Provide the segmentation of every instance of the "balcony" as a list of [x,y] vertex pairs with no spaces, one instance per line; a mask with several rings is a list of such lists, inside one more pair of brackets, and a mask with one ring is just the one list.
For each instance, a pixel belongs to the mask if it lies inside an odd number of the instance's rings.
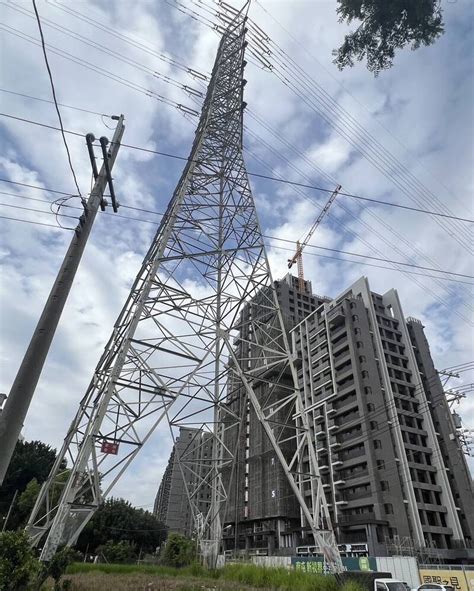
[[342,396],[347,394],[352,390],[350,389],[355,389],[355,381],[352,377],[352,379],[345,381],[342,382],[344,383],[339,383],[336,385],[336,389],[335,396],[337,397]]
[[353,525],[371,523],[382,523],[384,524],[389,523],[385,520],[381,520],[376,517],[375,513],[371,512],[360,514],[341,515],[338,517],[338,521],[336,525],[345,527]]
[[327,315],[328,322],[331,328],[333,328],[342,324],[345,322],[345,314],[344,310],[342,306],[337,306],[330,311]]

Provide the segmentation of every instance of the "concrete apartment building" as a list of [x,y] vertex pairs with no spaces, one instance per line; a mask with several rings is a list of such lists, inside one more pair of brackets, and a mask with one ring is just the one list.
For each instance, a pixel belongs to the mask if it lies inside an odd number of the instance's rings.
[[397,292],[393,289],[382,295],[371,292],[367,278],[361,278],[336,299],[323,304],[292,331],[293,345],[299,357],[298,373],[307,411],[311,413],[319,465],[339,544],[365,544],[370,555],[384,556],[391,547],[405,544],[414,548],[429,548],[431,553],[442,560],[474,558],[472,540],[474,532],[473,495],[470,474],[456,436],[455,426],[433,363],[421,323],[416,319],[404,317]]
[[[275,284],[287,330],[291,332],[293,346],[298,359],[298,375],[307,410],[311,415],[321,474],[341,550],[351,554],[388,555],[394,545],[404,545],[410,553],[423,548],[443,560],[474,558],[471,547],[474,527],[471,479],[430,353],[421,322],[404,317],[396,291],[392,289],[382,296],[371,292],[367,279],[362,278],[334,300],[312,295],[310,282],[306,282],[304,292],[300,292],[296,279],[289,275]],[[260,554],[293,554],[308,541],[301,530],[299,507],[268,441],[252,410],[238,407],[243,391],[237,382],[229,388],[237,411],[245,416],[245,425],[240,434],[238,461],[229,495],[224,534],[225,548],[244,550]],[[238,354],[245,358],[248,334],[235,344]],[[250,304],[242,313],[245,327],[245,315],[253,312]]]
[[[187,497],[183,473],[192,490],[198,477],[192,471],[204,470],[211,457],[212,438],[211,434],[198,429],[182,427],[172,451],[155,499],[154,510],[155,516],[167,526],[170,532],[177,533],[190,537],[194,534],[195,526],[191,509]],[[203,485],[199,490],[197,502],[199,511],[205,515],[209,508],[211,499],[209,486]],[[181,457],[182,463],[181,469],[178,461]],[[186,468],[192,465],[193,470]]]

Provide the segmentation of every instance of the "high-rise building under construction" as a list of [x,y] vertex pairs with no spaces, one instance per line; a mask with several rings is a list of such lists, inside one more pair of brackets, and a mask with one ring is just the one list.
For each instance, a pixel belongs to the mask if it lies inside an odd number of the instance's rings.
[[[196,526],[188,498],[187,490],[196,488],[195,483],[199,478],[199,472],[208,469],[211,459],[212,435],[200,429],[181,427],[172,451],[155,499],[154,510],[155,516],[167,526],[169,532],[176,533],[190,537],[194,535]],[[196,492],[196,505],[201,514],[205,515],[211,502],[211,490],[207,484],[203,483]],[[193,460],[194,470],[189,470],[186,465],[188,458]]]
[[[334,300],[313,295],[308,281],[302,292],[297,281],[289,275],[275,284],[286,328],[291,332],[305,409],[310,417],[325,494],[338,541],[350,553],[366,553],[379,556],[406,548],[408,553],[419,552],[444,560],[473,558],[474,523],[471,478],[439,377],[435,369],[422,325],[418,320],[404,316],[397,293],[393,288],[383,295],[373,293],[366,278],[361,278]],[[236,410],[244,417],[239,434],[239,450],[230,488],[224,531],[225,547],[263,554],[290,554],[308,543],[299,518],[299,508],[259,424],[243,396],[243,390],[235,383],[230,390]],[[245,357],[253,335],[241,334],[235,345],[239,355]],[[275,413],[273,429],[286,422]],[[257,300],[248,304],[243,314],[251,314]],[[281,375],[283,388],[286,377]]]

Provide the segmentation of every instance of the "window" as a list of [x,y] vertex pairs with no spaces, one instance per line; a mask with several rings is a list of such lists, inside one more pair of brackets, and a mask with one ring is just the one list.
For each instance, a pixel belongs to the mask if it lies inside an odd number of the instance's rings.
[[359,316],[355,314],[352,316],[352,320],[355,322],[357,322],[359,320]]
[[354,334],[359,335],[361,334],[361,329],[357,327],[355,328],[354,329]]
[[372,391],[371,387],[368,386],[364,388],[364,393],[367,395],[372,393]]
[[363,343],[361,341],[357,341],[356,344],[357,348],[361,349],[362,348],[364,347]]
[[376,449],[381,449],[382,447],[381,441],[379,440],[374,440],[373,445],[375,450]]
[[371,421],[369,425],[370,425],[370,429],[373,430],[377,430],[378,428],[378,423],[375,421]]
[[372,403],[368,403],[367,406],[367,411],[370,412],[374,412],[375,410],[375,405]]
[[385,504],[384,505],[384,510],[386,514],[393,514],[393,505],[391,503],[387,503]]
[[407,589],[411,589],[405,584],[407,583],[400,582],[396,581],[398,582],[388,582],[386,583],[388,590],[389,591],[407,591]]
[[377,465],[377,469],[381,470],[385,469],[385,464],[384,460],[377,460],[376,467]]
[[360,356],[359,357],[359,362],[361,363],[365,363],[366,361],[366,357],[362,355]]
[[388,481],[381,481],[380,483],[380,487],[382,491],[388,491],[389,489],[389,485]]
[[368,371],[364,370],[361,373],[361,375],[363,379],[367,379],[369,376],[369,375]]

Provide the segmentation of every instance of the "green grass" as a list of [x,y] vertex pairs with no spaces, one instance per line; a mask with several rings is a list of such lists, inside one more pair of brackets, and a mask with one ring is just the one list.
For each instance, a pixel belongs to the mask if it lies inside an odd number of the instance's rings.
[[353,582],[348,582],[340,590],[333,576],[314,574],[282,568],[267,568],[249,564],[228,565],[218,570],[209,570],[199,565],[194,565],[180,569],[162,566],[148,565],[91,564],[87,563],[74,563],[68,567],[67,574],[90,573],[96,573],[130,575],[139,573],[161,577],[197,578],[218,580],[239,583],[253,588],[280,591],[361,591],[360,587]]
[[209,571],[198,565],[194,565],[179,569],[178,568],[155,565],[131,564],[111,564],[71,563],[67,569],[66,574],[92,573],[119,574],[128,574],[139,573],[160,576],[174,577],[179,576],[209,576]]

